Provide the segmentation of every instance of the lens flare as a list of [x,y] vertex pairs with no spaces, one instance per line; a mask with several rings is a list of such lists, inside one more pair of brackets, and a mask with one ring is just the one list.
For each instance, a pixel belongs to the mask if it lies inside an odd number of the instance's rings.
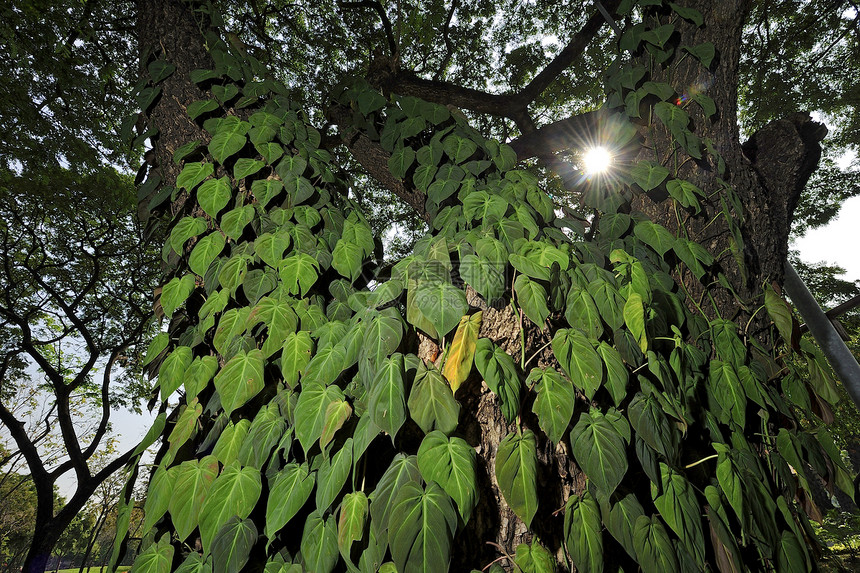
[[602,147],[595,147],[586,151],[583,156],[583,169],[587,175],[593,175],[606,172],[609,168],[612,162],[612,156],[606,148]]

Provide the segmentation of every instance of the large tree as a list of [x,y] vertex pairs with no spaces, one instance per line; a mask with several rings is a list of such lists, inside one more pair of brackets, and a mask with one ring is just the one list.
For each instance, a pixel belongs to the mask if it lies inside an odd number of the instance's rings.
[[[151,478],[138,571],[196,570],[362,570],[463,570],[494,565],[541,571],[572,564],[579,570],[808,570],[816,567],[805,464],[849,490],[850,482],[827,430],[804,431],[801,418],[827,418],[837,391],[818,350],[797,338],[797,325],[780,293],[790,225],[803,188],[818,162],[826,130],[799,109],[763,126],[742,146],[737,112],[742,40],[752,2],[605,2],[572,6],[358,2],[316,6],[253,3],[224,15],[211,5],[162,0],[137,4],[143,81],[137,92],[154,145],[143,195],[153,216],[166,212],[171,228],[163,253],[170,269],[155,304],[169,324],[147,353],[161,401],[178,400]],[[426,233],[404,258],[386,260],[370,224],[381,217],[360,206],[381,210],[408,209]],[[615,155],[610,172],[586,177],[579,168],[584,148],[598,144]],[[547,43],[563,43],[547,62]]]

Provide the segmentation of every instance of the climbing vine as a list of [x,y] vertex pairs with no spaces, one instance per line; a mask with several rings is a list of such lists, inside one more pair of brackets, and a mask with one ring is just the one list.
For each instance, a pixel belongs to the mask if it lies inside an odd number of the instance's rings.
[[[640,155],[610,184],[591,184],[582,195],[586,218],[564,215],[508,145],[481,136],[459,112],[416,98],[381,93],[359,78],[344,83],[331,104],[349,112],[348,129],[382,146],[391,176],[419,198],[431,231],[391,269],[376,259],[376,236],[350,197],[350,186],[308,116],[291,101],[288,89],[267,77],[261,65],[211,34],[208,41],[215,68],[195,71],[190,79],[212,96],[187,106],[187,115],[205,129],[206,140],[187,142],[172,156],[181,169],[174,187],[150,177],[150,209],[177,204],[163,254],[171,270],[155,302],[169,327],[154,339],[147,354],[163,409],[148,440],[163,439],[145,503],[145,536],[133,571],[331,571],[446,571],[456,536],[469,526],[480,498],[478,453],[461,428],[476,413],[464,407],[463,394],[485,384],[508,427],[489,469],[507,506],[533,531],[539,506],[538,451],[546,442],[565,445],[588,484],[545,511],[563,534],[561,542],[531,536],[493,565],[547,572],[571,564],[579,571],[603,571],[605,563],[644,571],[747,570],[804,571],[814,567],[813,538],[803,509],[807,465],[851,492],[847,474],[826,430],[803,432],[794,413],[815,411],[811,401],[835,401],[835,386],[817,349],[795,340],[796,323],[782,297],[767,284],[758,300],[739,302],[752,316],[769,314],[774,327],[753,337],[682,287],[681,276],[699,282],[702,291],[731,288],[715,258],[680,222],[712,215],[714,203],[731,236],[729,247],[743,270],[742,206],[728,182],[707,193],[679,174],[686,161],[703,162],[723,174],[722,160],[711,143],[695,134],[692,105],[706,118],[718,110],[705,93],[681,94],[652,72],[670,70],[682,58],[695,58],[706,71],[715,56],[713,45],[677,46],[671,38],[680,18],[701,27],[701,13],[669,3],[658,17],[628,26],[620,38],[620,57],[605,81],[616,146]],[[662,194],[674,207],[680,224],[671,231],[635,208],[637,197]],[[139,99],[145,112],[173,65],[154,59]],[[502,345],[485,323],[504,311],[517,323],[514,342]],[[655,129],[669,132],[672,148],[639,153]],[[785,342],[772,353],[760,341],[779,334]],[[165,405],[172,399],[181,405],[169,417]],[[661,2],[640,2],[645,11]]]

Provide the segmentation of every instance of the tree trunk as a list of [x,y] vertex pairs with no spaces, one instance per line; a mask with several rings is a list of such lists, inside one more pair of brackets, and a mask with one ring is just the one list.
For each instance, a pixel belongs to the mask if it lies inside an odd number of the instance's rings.
[[[670,78],[656,68],[652,80],[668,82],[682,96],[704,93],[713,98],[718,111],[715,117],[706,117],[698,107],[691,113],[696,135],[709,141],[725,163],[725,172],[715,157],[697,161],[678,155],[675,177],[688,180],[701,188],[710,199],[702,202],[706,216],[681,220],[671,202],[655,193],[636,195],[632,206],[679,236],[687,236],[706,247],[717,260],[719,274],[725,275],[725,287],[713,291],[689,274],[673,277],[688,294],[687,305],[706,294],[713,295],[713,305],[704,311],[710,318],[718,316],[735,321],[741,334],[764,338],[752,320],[763,282],[781,281],[790,221],[797,196],[816,163],[821,130],[803,117],[776,124],[752,140],[745,150],[740,143],[737,122],[737,86],[741,33],[750,0],[737,0],[714,4],[701,0],[690,4],[702,12],[707,25],[700,29],[678,18],[675,32],[678,46],[695,46],[710,41],[718,54],[706,73],[692,56],[678,61]],[[451,568],[465,571],[515,553],[518,545],[538,537],[562,564],[565,560],[564,519],[560,512],[572,495],[586,494],[586,477],[576,464],[568,438],[552,445],[527,403],[522,411],[521,427],[537,430],[537,453],[538,510],[530,529],[511,511],[500,491],[494,467],[499,443],[518,426],[506,423],[495,395],[473,378],[456,396],[462,405],[459,430],[478,455],[477,484],[481,499],[465,528],[456,535]],[[159,129],[154,154],[162,179],[169,184],[176,178],[171,153],[189,140],[207,138],[184,113],[189,102],[205,97],[187,78],[192,69],[210,67],[193,15],[179,2],[163,0],[141,9],[139,32],[143,67],[152,53],[175,64],[178,70],[162,84],[162,97],[149,113],[149,121]],[[484,312],[479,337],[488,338],[521,364],[534,355],[534,366],[559,366],[548,344],[561,320],[555,315],[547,328],[523,327],[524,319],[511,304],[501,309],[492,308],[467,289],[467,301]],[[656,122],[647,125],[643,121],[639,131],[646,143],[634,158],[667,165],[674,153],[673,135]],[[631,562],[620,546],[610,539],[605,557],[608,569]],[[650,504],[651,484],[646,476],[624,477],[630,488]],[[367,136],[347,137],[357,158],[375,144]],[[404,199],[421,211],[423,199],[396,181]],[[433,342],[416,351],[427,363],[436,361],[439,350]],[[380,155],[362,165],[369,170],[390,165],[388,156]],[[593,404],[580,394],[574,413],[587,413]],[[184,195],[171,205],[174,215],[186,209]],[[696,428],[700,442],[710,449],[706,428]],[[681,461],[678,468],[696,467],[701,456]],[[733,188],[739,202],[736,206],[720,178]],[[666,13],[652,13],[650,23],[660,24]],[[789,157],[791,164],[774,166],[776,157]],[[704,467],[690,470],[706,481]],[[415,437],[398,435],[398,445]],[[693,444],[684,456],[698,454]],[[158,46],[151,53],[145,46]],[[745,331],[751,321],[754,330]]]

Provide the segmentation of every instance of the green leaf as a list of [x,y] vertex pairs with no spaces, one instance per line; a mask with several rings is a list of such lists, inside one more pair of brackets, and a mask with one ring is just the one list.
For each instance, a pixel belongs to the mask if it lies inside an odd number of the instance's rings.
[[686,180],[672,179],[666,183],[666,188],[670,195],[684,207],[693,209],[694,213],[699,213],[701,208],[697,197],[705,196],[701,189]]
[[237,160],[234,166],[234,177],[237,181],[243,178],[247,177],[256,173],[265,166],[265,162],[249,158],[242,157]]
[[198,460],[187,461],[169,470],[175,473],[173,487],[168,504],[172,522],[180,541],[185,540],[198,525],[198,518],[203,504],[218,473],[218,462],[214,456],[210,455]]
[[740,379],[735,369],[730,363],[717,360],[711,360],[709,366],[708,388],[721,407],[720,419],[724,424],[732,420],[741,428],[745,428],[747,398]]
[[174,548],[170,543],[169,535],[164,535],[159,543],[153,543],[146,549],[138,555],[131,570],[134,573],[170,573],[174,552]]
[[283,255],[289,244],[289,235],[284,233],[264,233],[257,238],[254,243],[254,250],[256,255],[265,263],[270,267],[277,268],[279,264],[283,259]]
[[322,348],[318,347],[317,351],[308,364],[303,374],[303,382],[318,382],[325,385],[333,383],[344,370],[344,361],[345,359],[343,350],[339,347],[333,345],[326,348]]
[[174,152],[172,156],[174,163],[178,165],[183,159],[192,153],[197,149],[200,144],[200,140],[193,140],[181,146]]
[[442,140],[443,148],[446,154],[457,164],[461,164],[474,154],[477,149],[477,144],[469,139],[455,135],[451,135]]
[[618,407],[627,395],[628,373],[627,369],[619,352],[603,340],[598,346],[596,350],[603,361],[606,368],[606,387],[613,399],[615,406]]
[[342,276],[353,282],[359,277],[364,259],[364,254],[360,246],[352,242],[341,239],[336,245],[332,253],[332,267]]
[[436,430],[427,434],[424,438],[418,451],[418,466],[425,481],[437,483],[455,502],[463,522],[467,523],[477,501],[477,458],[474,448],[470,447],[463,439],[456,437],[447,438],[441,431]]
[[253,182],[251,186],[251,191],[261,206],[265,208],[271,200],[283,191],[284,185],[282,181],[275,179],[258,179]]
[[342,556],[346,561],[351,562],[350,554],[353,543],[363,538],[368,511],[368,499],[364,492],[358,491],[345,495],[341,504],[338,523],[338,547]]
[[277,404],[273,401],[260,409],[251,424],[247,438],[243,443],[239,453],[238,461],[244,466],[249,466],[261,470],[268,460],[272,450],[280,441],[287,426],[287,422],[281,413]]
[[313,348],[313,343],[309,333],[305,331],[288,333],[283,346],[281,361],[281,370],[286,384],[291,388],[295,388],[299,380],[299,373],[302,372],[310,361]]
[[172,230],[169,239],[169,243],[174,252],[181,255],[184,253],[183,247],[185,242],[190,238],[198,235],[206,230],[208,225],[205,219],[198,217],[193,217],[187,216],[179,220]]
[[[463,202],[463,213],[467,221],[476,220],[485,224],[490,224],[502,221],[508,208],[509,204],[505,198],[499,195],[491,194],[486,191],[479,191],[468,194]],[[521,223],[517,222],[519,232],[519,236],[523,236],[524,229]]]
[[255,213],[253,205],[246,205],[242,207],[237,207],[223,214],[220,219],[220,227],[227,237],[236,240],[240,238],[246,226],[253,220]]
[[776,326],[784,342],[790,345],[794,339],[793,335],[794,327],[794,323],[790,308],[784,299],[777,294],[771,286],[767,284],[764,290],[764,302],[766,310]]
[[196,399],[195,399],[180,408],[180,413],[168,438],[170,446],[168,452],[170,457],[175,456],[176,451],[193,435],[197,428],[197,423],[203,409]]
[[715,47],[713,43],[709,42],[704,43],[693,47],[685,46],[682,48],[698,59],[706,68],[710,68],[712,62],[715,55]]
[[632,558],[636,559],[635,547],[633,539],[634,526],[639,516],[644,515],[644,510],[634,494],[630,493],[613,505],[609,513],[609,518],[605,523],[607,529],[624,548]]
[[677,435],[670,422],[654,397],[645,395],[637,392],[628,407],[628,417],[637,435],[644,440],[646,444],[669,460],[674,460],[676,455]]
[[301,542],[301,551],[304,570],[322,573],[327,573],[333,570],[338,560],[337,530],[333,514],[323,521],[320,511],[313,511],[305,522]]
[[570,325],[579,330],[590,339],[597,340],[603,333],[603,326],[601,316],[593,297],[584,289],[571,289],[567,294],[565,317]]
[[677,556],[668,533],[658,517],[642,515],[637,518],[634,528],[633,537],[637,560],[644,573],[680,573],[680,568]]
[[528,318],[540,328],[543,328],[549,315],[549,310],[547,306],[547,295],[543,286],[537,282],[533,281],[524,275],[520,275],[515,280],[514,287],[517,297],[517,302]]
[[450,560],[451,540],[457,522],[456,513],[451,500],[437,484],[432,483],[424,490],[414,482],[404,484],[394,497],[392,511],[389,523],[389,541],[392,557],[399,571],[447,572]]
[[228,203],[232,196],[232,188],[228,177],[224,176],[217,179],[211,179],[204,182],[197,190],[197,199],[200,206],[210,217],[216,218],[218,214]]
[[411,417],[419,426],[425,434],[434,430],[440,430],[447,435],[452,433],[457,428],[460,410],[460,405],[438,370],[431,369],[419,369],[409,396],[408,405]]
[[640,161],[632,168],[630,174],[634,181],[646,192],[658,187],[669,175],[669,170],[661,165],[655,164],[648,161]]
[[332,503],[343,488],[349,476],[353,460],[353,438],[348,438],[338,452],[329,460],[324,460],[317,473],[316,509],[323,512],[328,510]]
[[588,339],[580,331],[573,329],[559,329],[553,338],[552,343],[553,352],[559,363],[570,378],[575,386],[585,394],[588,399],[592,398],[603,382],[603,362]]
[[649,30],[642,34],[642,39],[660,48],[663,48],[665,44],[669,39],[674,31],[674,26],[671,24],[666,24],[652,30]]
[[243,405],[264,388],[264,360],[261,350],[255,349],[247,352],[241,351],[227,362],[215,378],[214,385],[219,394],[225,414],[229,416],[232,411]]
[[582,497],[574,495],[569,498],[565,508],[564,532],[567,549],[577,570],[586,573],[599,573],[603,571],[604,565],[604,552],[602,540],[602,526],[599,508],[595,500],[589,493],[585,492]]
[[515,563],[523,573],[554,573],[556,570],[556,563],[555,559],[550,552],[534,540],[531,545],[523,543],[519,544],[516,549],[515,559]]
[[290,294],[304,296],[314,284],[317,280],[318,276],[319,262],[308,254],[304,253],[298,253],[282,260],[279,265],[279,273],[280,277]]
[[191,252],[189,256],[189,268],[196,274],[200,276],[204,276],[210,265],[222,252],[226,243],[224,235],[218,231],[214,231],[198,240]]
[[247,419],[241,419],[237,423],[229,422],[220,435],[212,453],[223,466],[227,466],[237,460],[242,446],[247,437],[251,421]]
[[540,426],[552,442],[557,443],[561,441],[572,418],[575,401],[575,395],[572,383],[551,367],[544,369],[534,368],[526,381],[527,386],[536,381],[535,389],[537,396],[533,405],[533,412],[537,415]]
[[341,429],[345,423],[352,415],[352,408],[348,402],[344,401],[332,402],[327,406],[324,424],[320,440],[321,447],[324,448],[330,443],[337,431]]
[[151,81],[154,85],[159,83],[168,77],[175,71],[176,67],[175,65],[164,60],[159,59],[151,62],[147,67]]
[[264,534],[271,539],[295,516],[309,498],[315,484],[315,473],[310,472],[307,464],[288,463],[277,474],[273,479],[269,478],[269,486],[270,490],[267,502],[265,528]]
[[247,317],[250,313],[250,309],[244,307],[231,309],[223,313],[218,323],[215,334],[213,338],[213,345],[217,351],[223,355],[228,353],[228,351],[235,342],[236,338],[245,332],[246,328]]
[[218,109],[219,105],[214,99],[208,99],[206,100],[201,100],[195,101],[188,105],[186,110],[189,117],[193,120],[205,113]]
[[345,398],[339,387],[335,386],[326,387],[318,383],[303,384],[295,410],[295,434],[306,454],[320,437],[325,423],[325,415],[328,405],[332,402],[341,401]]
[[717,109],[714,100],[710,97],[702,93],[697,93],[692,96],[692,99],[698,103],[704,112],[706,117],[710,117],[716,114]]
[[247,562],[252,548],[258,536],[258,532],[253,520],[233,517],[217,532],[212,544],[213,573],[232,573],[241,570]]
[[458,324],[461,318],[468,310],[469,306],[464,292],[451,284],[446,282],[436,281],[421,281],[415,290],[414,297],[414,303],[423,315],[431,321],[439,336],[444,337]]
[[179,346],[174,349],[164,360],[159,368],[158,381],[162,401],[165,401],[181,386],[188,368],[191,365],[193,356],[192,349],[186,346]]
[[698,137],[691,132],[688,126],[690,122],[689,114],[680,107],[668,102],[660,102],[654,105],[654,111],[658,118],[668,127],[678,144],[693,157],[701,160],[701,142]]
[[262,490],[260,470],[250,467],[241,468],[236,462],[225,467],[220,475],[215,479],[201,509],[199,521],[202,544],[205,551],[213,550],[211,544],[216,534],[228,521],[232,516],[241,520],[248,517],[258,501]]
[[177,473],[174,471],[169,471],[163,466],[158,466],[150,479],[147,495],[144,507],[145,520],[143,524],[142,533],[146,534],[162,517],[167,511],[174,487]]
[[389,169],[394,176],[400,179],[404,179],[408,170],[415,160],[415,151],[410,147],[400,147],[395,149],[388,161]]
[[692,22],[698,27],[703,26],[703,16],[701,12],[693,8],[685,7],[679,5],[673,2],[668,3],[671,7],[679,16]]
[[247,140],[246,135],[251,126],[248,122],[241,121],[234,116],[228,116],[218,127],[209,144],[208,148],[213,157],[220,163],[224,163],[226,159],[240,151],[245,145]]
[[[247,273],[249,257],[243,254],[238,254],[229,258],[220,268],[220,272],[218,272],[218,280],[221,286],[228,292],[233,295],[242,283]],[[212,267],[217,270],[218,266]]]
[[504,280],[505,274],[505,266],[475,255],[467,254],[460,259],[460,274],[463,279],[488,301],[496,300],[504,294],[505,286]]
[[239,89],[235,84],[229,83],[225,85],[213,85],[211,89],[212,92],[218,100],[225,104],[237,95],[238,95]]
[[636,292],[631,292],[628,297],[623,310],[624,322],[637,341],[642,352],[646,352],[648,348],[648,340],[645,325],[645,311],[642,296]]
[[519,374],[511,356],[486,338],[480,338],[476,343],[475,365],[488,386],[501,402],[501,411],[509,423],[514,421],[519,412],[520,403],[521,385]]
[[403,379],[404,369],[402,356],[398,353],[383,361],[374,379],[369,390],[368,409],[371,419],[376,426],[390,435],[393,442],[397,432],[406,420],[406,399]]
[[583,413],[571,432],[571,445],[575,459],[593,484],[599,489],[602,496],[607,497],[614,491],[627,472],[628,465],[624,438],[610,419],[594,407],[589,413]]
[[537,445],[534,433],[530,430],[526,430],[521,433],[508,434],[499,445],[495,461],[495,474],[501,492],[508,505],[525,524],[529,527],[537,509],[538,502],[536,474],[537,470]]
[[421,485],[421,477],[416,456],[408,456],[398,452],[380,479],[376,488],[370,496],[371,530],[377,532],[385,532],[389,527],[389,519],[393,513],[394,499],[398,492],[407,484],[411,483]]
[[642,241],[650,246],[662,256],[675,244],[676,238],[664,226],[645,220],[647,221],[641,221],[634,226],[634,234]]
[[167,347],[170,341],[170,335],[166,332],[159,332],[152,340],[149,345],[143,362],[144,366],[154,361]]
[[[687,550],[694,555],[699,566],[705,568],[705,545],[701,522],[701,509],[692,486],[683,475],[675,471],[664,463],[660,463],[661,479],[661,489],[652,484],[652,496],[654,496],[654,504],[667,524],[679,537]],[[656,495],[659,490],[661,495]]]

